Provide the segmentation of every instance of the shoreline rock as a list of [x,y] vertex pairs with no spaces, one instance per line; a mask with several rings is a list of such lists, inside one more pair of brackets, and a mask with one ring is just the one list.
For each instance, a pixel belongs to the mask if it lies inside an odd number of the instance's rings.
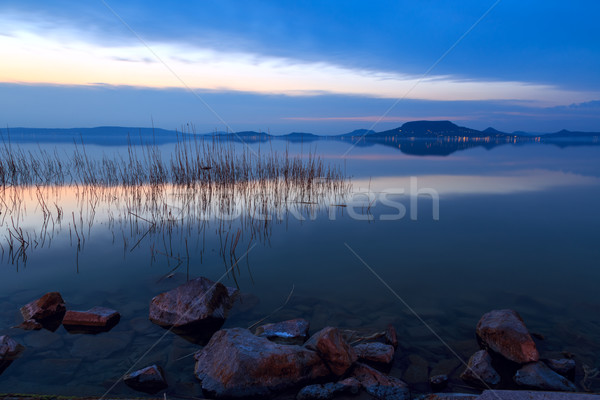
[[304,346],[308,349],[314,351],[323,359],[334,375],[341,376],[357,361],[358,357],[354,348],[347,343],[338,329],[333,327],[326,327],[311,336]]
[[152,365],[131,373],[124,377],[123,379],[126,385],[137,391],[138,391],[150,394],[155,394],[167,388],[168,385],[165,379],[163,369],[156,365]]
[[519,385],[529,388],[545,390],[562,391],[567,391],[574,392],[577,390],[574,384],[568,380],[568,379],[552,370],[543,362],[539,361],[534,363],[527,364],[517,371],[514,377],[514,381]]
[[307,320],[300,318],[280,322],[267,324],[257,327],[255,331],[255,335],[266,338],[274,342],[281,344],[293,344],[300,345],[304,344],[309,337],[309,331],[310,325]]
[[511,361],[521,364],[531,362],[535,362],[539,360],[539,354],[536,346],[520,315],[515,310],[505,309],[503,310],[494,310],[487,313],[482,316],[477,325],[476,334],[484,347],[502,356]]
[[460,378],[467,382],[477,386],[494,386],[500,383],[501,378],[492,365],[492,358],[486,350],[480,350],[472,355],[468,361],[468,365],[464,372],[460,376]]
[[66,330],[72,333],[97,333],[110,331],[113,327],[117,325],[120,320],[120,314],[115,310],[103,307],[93,307],[92,309],[85,311],[72,311],[70,310],[65,313],[62,323]]

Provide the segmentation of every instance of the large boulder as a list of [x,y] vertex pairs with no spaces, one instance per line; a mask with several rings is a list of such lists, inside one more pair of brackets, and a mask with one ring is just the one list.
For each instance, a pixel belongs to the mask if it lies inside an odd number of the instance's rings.
[[400,379],[390,376],[385,375],[374,369],[362,363],[356,363],[351,373],[351,376],[360,382],[365,391],[375,398],[383,400],[406,400],[410,399],[410,391],[408,385]]
[[27,329],[39,329],[39,325],[35,324],[35,322],[39,323],[50,330],[54,330],[58,328],[66,311],[65,303],[59,292],[50,292],[40,298],[29,303],[22,307],[21,307],[20,311],[25,322],[20,327]]
[[378,342],[371,342],[369,343],[364,343],[354,346],[354,348],[360,361],[369,362],[379,364],[389,364],[393,361],[394,353],[394,347],[391,345]]
[[499,375],[492,365],[492,359],[486,350],[480,350],[472,355],[469,360],[467,367],[464,372],[460,375],[461,379],[471,384],[478,386],[493,386],[499,384],[501,379]]
[[540,362],[531,363],[524,366],[515,373],[514,380],[518,385],[539,390],[566,391],[576,391],[575,385],[567,379],[550,369],[547,365],[540,361]]
[[0,374],[15,360],[21,355],[25,348],[14,340],[8,336],[0,336]]
[[153,365],[131,373],[123,378],[125,383],[134,390],[150,394],[154,394],[162,390],[166,389],[168,385],[165,379],[162,369],[158,365]]
[[72,333],[89,333],[106,332],[116,326],[120,319],[120,315],[117,311],[103,307],[94,307],[87,311],[67,311],[62,322],[65,329]]
[[355,350],[347,343],[338,329],[333,327],[326,327],[314,334],[305,344],[306,348],[317,352],[331,370],[336,376],[341,376],[357,361],[358,357]]
[[311,383],[316,380],[330,375],[330,371],[316,352],[300,346],[292,345],[283,345],[272,342],[265,338],[256,336],[246,329],[234,328],[216,332],[205,347],[195,355],[196,360],[195,375],[201,381],[202,389],[209,395],[219,398],[228,397],[232,398],[251,397],[267,397],[290,388]]
[[207,339],[222,326],[233,303],[236,289],[226,287],[220,283],[216,283],[204,277],[201,277],[190,281],[170,291],[158,295],[151,300],[149,312],[149,317],[152,322],[181,334],[199,336],[201,340]]
[[476,332],[483,346],[501,355],[507,359],[521,364],[539,361],[539,354],[537,348],[523,321],[519,314],[513,310],[506,309],[504,310],[495,310],[483,315],[477,325]]
[[300,318],[280,322],[267,324],[257,327],[255,333],[258,336],[264,337],[277,343],[284,344],[291,344],[302,345],[308,338],[308,336],[310,325],[308,321]]

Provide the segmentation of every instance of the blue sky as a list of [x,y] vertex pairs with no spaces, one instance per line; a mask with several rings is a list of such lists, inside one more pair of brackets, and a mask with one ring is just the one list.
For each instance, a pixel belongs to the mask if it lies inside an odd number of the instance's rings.
[[[0,5],[0,121],[3,126],[64,127],[109,125],[156,126],[171,129],[192,122],[200,132],[216,129],[269,130],[274,134],[298,131],[342,133],[359,128],[388,129],[414,119],[449,119],[463,125],[482,129],[490,125],[503,130],[555,131],[563,128],[600,131],[600,32],[595,26],[600,3],[585,1],[539,1],[519,2],[510,0],[492,1],[309,1],[283,2],[181,1],[174,4],[150,1],[4,1]],[[485,12],[490,11],[421,81],[423,75]]]

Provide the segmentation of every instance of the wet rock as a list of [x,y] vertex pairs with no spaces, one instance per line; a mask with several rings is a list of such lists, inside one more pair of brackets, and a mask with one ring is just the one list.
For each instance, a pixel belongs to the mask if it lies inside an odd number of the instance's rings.
[[198,341],[206,340],[223,325],[233,301],[231,294],[235,293],[236,289],[226,287],[220,283],[216,283],[204,277],[201,277],[190,281],[168,292],[163,293],[153,298],[150,305],[149,317],[152,322],[165,328],[171,328],[177,334],[199,336]]
[[39,323],[49,330],[55,330],[59,327],[66,310],[65,303],[59,292],[50,292],[40,298],[29,303],[22,307],[21,307],[20,311],[25,321],[33,320]]
[[162,369],[158,365],[153,365],[131,373],[123,378],[125,383],[134,390],[150,394],[154,394],[162,390],[166,389],[168,385],[165,379]]
[[408,358],[410,362],[408,367],[402,376],[403,380],[410,384],[414,384],[425,383],[428,381],[429,373],[428,363],[426,359],[416,354],[411,354]]
[[302,345],[308,338],[308,334],[310,326],[308,321],[301,318],[275,323],[266,324],[258,327],[255,332],[255,335],[266,338],[274,342],[282,344],[291,344]]
[[539,354],[535,344],[522,319],[516,311],[506,309],[504,310],[495,310],[483,315],[477,325],[476,333],[484,346],[512,361],[523,364],[524,363],[539,361]]
[[8,336],[0,336],[0,374],[15,360],[20,357],[20,356],[25,349],[24,347]]
[[358,359],[364,362],[369,362],[381,364],[389,364],[393,361],[394,353],[394,346],[386,344],[377,342],[373,342],[371,343],[365,343],[354,346]]
[[536,391],[514,390],[485,390],[476,400],[599,400],[600,396],[591,394],[577,393],[559,393]]
[[195,375],[201,382],[203,391],[209,395],[220,398],[225,397],[266,397],[286,389],[312,382],[316,379],[325,377],[330,375],[330,371],[316,352],[300,346],[292,345],[283,345],[272,342],[265,338],[256,336],[246,329],[234,328],[216,332],[205,347],[195,355],[196,360]]
[[351,372],[351,376],[360,382],[361,386],[372,396],[378,399],[385,400],[406,400],[410,399],[410,391],[407,384],[401,380],[394,377],[388,376],[381,373],[373,368],[361,363],[357,363]]
[[387,327],[385,335],[385,339],[387,344],[391,345],[396,349],[398,345],[397,333],[393,325],[389,324]]
[[574,384],[564,377],[555,372],[542,362],[536,362],[525,365],[517,371],[514,377],[514,380],[518,385],[534,389],[558,391],[576,391],[576,388]]
[[117,311],[103,307],[94,307],[87,311],[67,311],[63,319],[62,323],[66,330],[72,333],[92,333],[107,332],[117,325],[120,319],[120,315]]
[[14,327],[18,329],[29,330],[41,330],[43,327],[43,325],[33,319],[30,319],[23,322],[16,326]]
[[357,360],[357,355],[354,349],[346,342],[338,329],[333,327],[326,327],[316,333],[306,342],[305,347],[310,350],[316,351],[335,375],[340,376],[344,374]]
[[573,377],[575,372],[576,364],[575,360],[571,359],[565,359],[551,359],[545,360],[545,364],[557,373],[566,377]]
[[357,394],[361,387],[360,382],[354,378],[348,378],[335,383],[317,384],[306,386],[297,395],[297,400],[326,400],[331,399],[340,394]]
[[492,359],[486,350],[480,350],[471,356],[468,363],[468,366],[460,376],[464,381],[477,386],[492,386],[500,383],[500,377],[496,370],[492,367]]
[[448,376],[446,375],[434,375],[436,376],[431,376],[429,380],[430,385],[433,391],[438,391],[443,389],[447,386],[448,382]]

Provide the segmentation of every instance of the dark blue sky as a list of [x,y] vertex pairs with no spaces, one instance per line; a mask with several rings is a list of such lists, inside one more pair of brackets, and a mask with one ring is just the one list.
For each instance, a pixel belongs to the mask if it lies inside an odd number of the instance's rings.
[[[277,133],[309,130],[321,133],[338,133],[362,127],[368,128],[400,98],[384,120],[373,128],[383,130],[411,119],[449,119],[481,129],[489,125],[506,130],[552,131],[562,128],[600,131],[600,56],[600,34],[596,26],[600,3],[584,1],[500,1],[431,72],[423,83],[418,80],[496,1],[346,1],[246,2],[214,1],[165,3],[152,1],[29,2],[6,0],[0,5],[0,124],[12,126],[61,127],[108,125],[149,125],[152,118],[159,127],[173,128],[191,121],[201,130],[222,129],[225,123],[235,130],[270,129]],[[185,84],[197,94],[181,89]]]

